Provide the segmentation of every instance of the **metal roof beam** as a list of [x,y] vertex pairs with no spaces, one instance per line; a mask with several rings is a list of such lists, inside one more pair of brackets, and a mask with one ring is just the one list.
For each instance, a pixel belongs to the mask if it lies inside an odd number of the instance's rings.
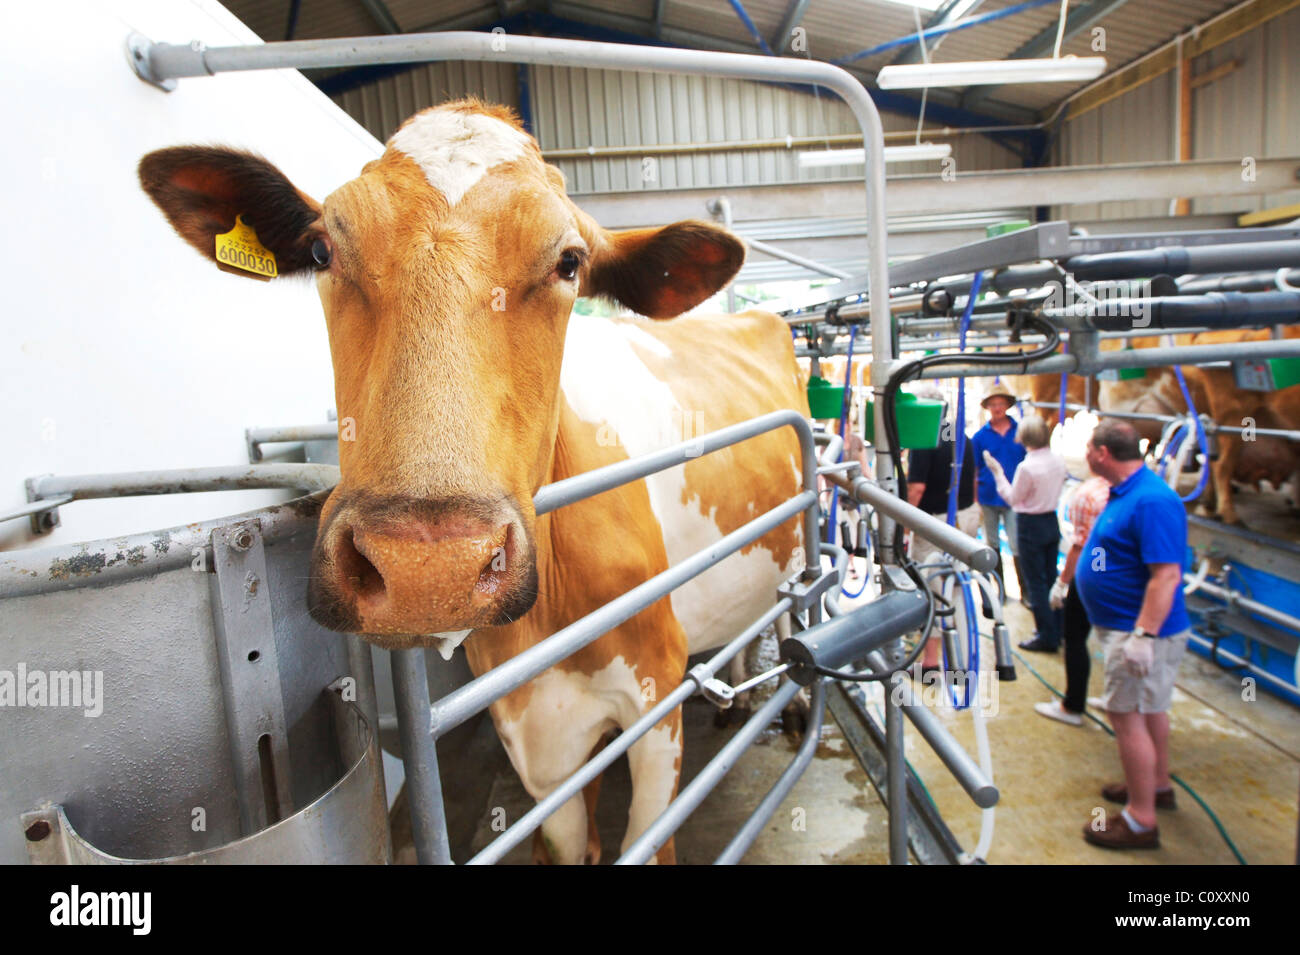
[[729,0],[730,5],[749,33],[758,47],[765,54],[773,56],[773,52],[747,12],[741,0]]
[[[924,26],[926,30],[954,21],[953,13],[965,0],[946,0],[948,1],[930,15]],[[905,48],[891,61],[891,65],[901,65],[921,62],[919,41]]]
[[[955,181],[941,183],[937,174],[891,176],[887,178],[886,211],[890,216],[968,212],[1038,206],[1065,206],[1113,201],[1160,200],[1189,196],[1261,195],[1286,191],[1295,185],[1300,157],[1257,160],[1255,182],[1242,181],[1237,160],[1202,160],[958,173]],[[736,222],[841,214],[860,195],[861,179],[723,188],[716,186],[683,190],[653,190],[571,195],[575,202],[608,229],[641,227],[678,219],[699,218],[707,203],[720,195],[728,196]]]
[[792,0],[780,25],[770,41],[770,46],[777,55],[783,55],[789,45],[793,31],[800,23],[808,8],[811,0]]
[[398,34],[404,32],[383,0],[359,0],[383,32],[389,34]]

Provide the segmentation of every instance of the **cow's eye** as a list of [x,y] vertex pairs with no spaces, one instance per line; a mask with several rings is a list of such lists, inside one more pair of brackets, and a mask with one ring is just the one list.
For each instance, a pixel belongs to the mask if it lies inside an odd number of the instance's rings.
[[318,238],[313,243],[311,249],[312,257],[318,269],[325,269],[330,265],[332,254],[329,244],[323,238]]
[[576,278],[582,262],[581,254],[574,250],[566,250],[561,256],[556,268],[557,274],[566,281],[570,281]]

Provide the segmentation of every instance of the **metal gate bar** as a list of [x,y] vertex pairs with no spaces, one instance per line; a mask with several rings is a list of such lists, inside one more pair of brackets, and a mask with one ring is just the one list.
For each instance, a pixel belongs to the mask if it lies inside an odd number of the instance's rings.
[[651,605],[677,587],[697,576],[816,502],[816,491],[801,491],[797,495],[688,558],[643,583],[436,702],[431,707],[433,733],[441,736],[502,697],[589,644]]
[[[1207,433],[1225,433],[1241,435],[1247,431],[1258,437],[1272,437],[1300,443],[1300,430],[1293,430],[1270,428],[1245,428],[1237,426],[1222,425],[1212,420],[1202,420],[1202,426]],[[1068,403],[1065,408],[1070,411],[1087,412],[1098,416],[1134,420],[1147,420],[1168,424],[1186,419],[1189,415],[1166,415],[1151,413],[1104,411],[1073,403]],[[1028,406],[1059,410],[1059,403],[1026,401]]]
[[773,721],[800,690],[802,686],[786,678],[777,690],[691,781],[669,805],[665,812],[658,817],[615,863],[619,865],[640,864],[647,862],[666,843],[685,820],[709,794],[763,730]]
[[826,680],[819,680],[812,686],[810,714],[804,737],[795,759],[760,802],[733,839],[715,861],[715,865],[732,865],[738,862],[761,833],[763,828],[807,769],[821,741],[820,737],[826,705]]
[[[418,860],[423,864],[451,864],[442,793],[437,772],[436,739],[647,607],[681,585],[804,510],[806,527],[814,527],[813,540],[817,539],[818,500],[816,490],[804,490],[735,531],[430,705],[421,649],[395,652],[393,672],[404,758],[413,760],[418,772],[408,777],[413,837]],[[544,512],[687,462],[699,456],[784,427],[793,428],[800,442],[804,486],[815,488],[816,460],[811,425],[798,412],[776,411],[634,460],[619,462],[551,485],[536,494]],[[644,718],[637,733],[625,731],[628,747],[655,725]],[[803,574],[806,581],[820,577],[819,561],[809,561]],[[557,802],[553,808],[530,821],[533,827],[564,803]]]
[[908,841],[911,851],[922,864],[960,864],[961,847],[937,810],[925,797],[914,773],[908,769],[906,802],[902,808],[889,803],[885,760],[882,755],[888,745],[884,732],[858,699],[858,690],[838,684],[830,689],[828,705],[848,744],[892,817],[901,810],[907,821]]
[[698,665],[687,672],[685,680],[664,699],[606,746],[593,758],[471,859],[466,864],[492,864],[497,862],[531,833],[550,815],[599,775],[641,737],[701,688],[706,680],[714,675],[782,614],[791,609],[792,601],[788,597],[782,599],[704,664]]

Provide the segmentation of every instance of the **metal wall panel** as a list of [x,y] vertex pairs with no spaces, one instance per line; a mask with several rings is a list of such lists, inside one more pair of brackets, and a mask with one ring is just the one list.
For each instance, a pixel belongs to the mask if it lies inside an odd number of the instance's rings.
[[[545,67],[530,70],[536,133],[544,150],[613,146],[706,143],[854,133],[859,129],[848,108],[833,94],[814,95],[746,81]],[[558,160],[573,193],[765,184],[852,178],[861,174],[861,167],[798,168],[797,149],[783,149],[646,157],[602,157]],[[984,137],[970,136],[954,139],[954,155],[959,172],[1018,167],[1016,155]],[[940,174],[939,163],[891,164],[890,174]],[[910,131],[915,124],[905,117],[884,113],[885,131]]]
[[[1299,8],[1196,58],[1191,65],[1194,77],[1236,59],[1240,68],[1193,91],[1192,120],[1192,159],[1300,156],[1300,15]],[[1175,118],[1178,77],[1171,71],[1064,125],[1053,151],[1054,165],[1077,165],[1177,158]],[[1192,214],[1242,213],[1300,201],[1300,189],[1257,197],[1199,197],[1192,200]],[[1078,219],[1106,219],[1169,215],[1167,202],[1123,202],[1074,206],[1057,212]]]
[[[1194,75],[1236,60],[1241,64],[1235,71],[1193,92],[1194,119],[1192,153],[1194,158],[1234,158],[1300,155],[1300,45],[1300,8],[1213,50],[1196,60]],[[1270,206],[1300,202],[1300,188],[1290,192],[1255,198],[1206,198],[1193,201],[1194,211],[1207,213],[1256,211]]]
[[515,65],[502,63],[453,62],[427,64],[334,96],[333,100],[378,139],[384,143],[405,119],[424,108],[469,95],[519,108]]
[[[544,150],[597,147],[705,143],[855,133],[859,128],[849,109],[834,94],[813,95],[759,83],[715,78],[552,67],[529,67],[528,72],[535,134]],[[702,153],[674,156],[565,159],[557,162],[574,193],[746,185],[856,178],[862,167],[798,168],[796,148],[755,151]],[[417,110],[468,94],[519,108],[515,67],[509,64],[452,62],[426,65],[336,96],[334,100],[381,141],[385,141],[402,121]],[[1018,167],[1019,157],[985,137],[969,136],[952,139],[958,172]],[[938,162],[891,164],[889,174],[941,174]],[[885,131],[912,131],[916,125],[908,117],[883,113]]]

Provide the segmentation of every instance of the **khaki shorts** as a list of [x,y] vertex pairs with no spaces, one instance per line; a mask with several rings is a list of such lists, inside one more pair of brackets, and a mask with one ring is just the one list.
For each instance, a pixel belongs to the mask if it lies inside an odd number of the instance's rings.
[[1178,667],[1186,648],[1190,631],[1185,631],[1168,637],[1155,639],[1155,651],[1151,671],[1144,677],[1138,677],[1129,670],[1123,658],[1122,645],[1130,632],[1093,627],[1092,633],[1100,641],[1104,654],[1104,707],[1109,711],[1127,713],[1136,711],[1145,714],[1166,712],[1171,707],[1173,690]]

